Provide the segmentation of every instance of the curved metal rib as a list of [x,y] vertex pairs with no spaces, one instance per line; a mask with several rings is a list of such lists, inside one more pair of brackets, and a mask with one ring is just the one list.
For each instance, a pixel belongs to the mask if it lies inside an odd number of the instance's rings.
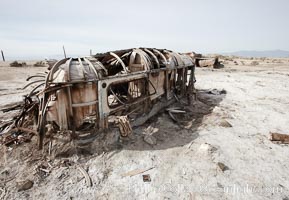
[[124,63],[119,56],[112,52],[109,52],[109,54],[117,59],[121,64],[125,72],[128,73],[128,69],[127,71],[126,67]]
[[40,82],[45,82],[45,80],[37,80],[32,82],[31,82],[26,85],[21,89],[23,90],[27,88],[27,87],[35,83]]
[[25,80],[28,81],[33,78],[46,78],[46,76],[44,75],[34,75],[29,77]]
[[167,64],[167,60],[165,56],[159,51],[157,49],[153,49],[153,53],[154,52],[161,56],[162,58],[165,62],[165,64]]
[[154,54],[149,50],[145,48],[144,51],[153,57],[153,58],[157,64],[157,67],[159,70],[160,66],[159,62],[156,56],[154,55],[156,54]]
[[27,96],[30,97],[31,97],[34,91],[38,88],[44,85],[46,83],[42,83],[40,84],[30,91],[29,95]]
[[85,69],[83,64],[81,58],[78,58],[79,65],[81,66],[84,78],[85,79],[87,79],[88,75],[88,74]]
[[98,79],[99,78],[101,77],[99,73],[97,72],[92,64],[88,59],[84,58],[83,57],[84,61],[86,61],[89,66],[93,71]]
[[66,65],[64,71],[65,69],[66,78],[66,82],[70,82],[70,67],[72,59],[71,57]]
[[54,64],[54,65],[49,72],[47,76],[46,82],[46,86],[50,80],[51,82],[53,78],[53,74],[56,73],[54,72],[58,70],[59,66],[65,63],[66,63],[66,61],[70,58],[66,58],[64,59],[63,59]]

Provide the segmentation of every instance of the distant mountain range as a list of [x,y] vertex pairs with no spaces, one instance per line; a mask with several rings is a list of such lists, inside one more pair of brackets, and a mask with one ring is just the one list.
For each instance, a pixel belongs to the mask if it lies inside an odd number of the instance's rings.
[[231,55],[243,57],[265,57],[280,58],[289,57],[289,51],[281,50],[269,50],[265,51],[240,51],[228,53],[223,53],[223,55]]

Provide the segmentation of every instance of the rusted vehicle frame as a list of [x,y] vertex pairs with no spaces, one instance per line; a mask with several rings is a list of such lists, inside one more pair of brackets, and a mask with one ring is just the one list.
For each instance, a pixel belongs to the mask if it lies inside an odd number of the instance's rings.
[[55,63],[47,75],[43,89],[36,94],[38,108],[35,117],[37,124],[37,131],[39,134],[39,147],[42,148],[44,138],[48,124],[61,131],[70,131],[72,137],[77,138],[88,119],[89,124],[93,124],[93,129],[92,134],[108,129],[110,123],[115,123],[116,118],[122,116],[126,116],[133,127],[142,124],[162,109],[182,97],[187,96],[189,100],[194,91],[194,84],[195,80],[194,73],[195,67],[194,58],[186,54],[182,54],[165,49],[145,48],[136,48],[97,54],[89,57],[75,58],[66,58]]

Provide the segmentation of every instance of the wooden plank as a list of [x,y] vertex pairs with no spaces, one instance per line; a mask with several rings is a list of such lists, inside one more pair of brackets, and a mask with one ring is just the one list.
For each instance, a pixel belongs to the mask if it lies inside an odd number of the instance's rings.
[[72,104],[72,107],[81,107],[93,105],[97,103],[98,102],[96,99],[95,101],[80,103]]
[[61,90],[57,92],[57,104],[58,118],[60,129],[61,130],[66,130],[68,129],[67,116],[68,100],[66,95],[64,91],[65,90]]
[[131,177],[145,172],[150,170],[154,168],[155,167],[151,167],[147,169],[138,169],[130,171],[121,175],[123,177],[131,176],[129,177]]
[[275,133],[270,132],[269,140],[279,142],[285,144],[289,144],[289,135],[285,134]]

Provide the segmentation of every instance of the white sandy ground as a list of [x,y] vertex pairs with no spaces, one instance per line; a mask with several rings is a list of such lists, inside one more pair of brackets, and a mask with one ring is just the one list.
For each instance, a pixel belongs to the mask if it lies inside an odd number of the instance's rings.
[[[175,124],[165,112],[160,113],[146,124],[134,130],[134,136],[129,139],[121,141],[112,148],[97,149],[92,156],[74,155],[67,159],[76,162],[86,169],[93,183],[92,187],[86,186],[84,178],[74,165],[67,167],[56,166],[63,158],[50,161],[53,168],[50,174],[46,177],[39,178],[35,172],[35,168],[41,163],[48,163],[36,150],[36,139],[29,143],[16,147],[2,155],[0,172],[9,172],[11,176],[17,172],[16,178],[9,182],[0,184],[0,188],[5,190],[5,199],[261,199],[289,199],[289,145],[275,144],[268,140],[269,131],[289,134],[289,65],[287,61],[282,64],[251,66],[239,66],[228,65],[223,69],[214,70],[205,68],[196,70],[197,81],[196,86],[200,91],[198,95],[199,101],[191,106],[193,123],[186,129]],[[148,126],[154,127],[157,132],[152,135],[157,138],[157,145],[150,145],[144,142],[142,134]],[[135,169],[146,169],[155,167],[144,174],[150,174],[151,182],[143,182],[141,174],[130,177],[122,177],[121,175]],[[27,179],[34,180],[34,186],[26,191],[17,192],[16,183]],[[5,82],[1,81],[1,88],[11,88],[16,80]],[[211,89],[226,90],[227,94],[208,94]],[[219,125],[222,120],[227,120],[233,127],[223,127]],[[224,164],[229,168],[223,172],[218,165],[218,161]],[[1,105],[7,98],[1,95]]]
[[37,73],[38,72],[43,72],[47,69],[44,67],[15,67],[1,66],[2,63],[0,61],[0,107],[2,107],[8,104],[21,101],[22,99],[22,95],[26,94],[32,89],[30,88],[29,88],[25,90],[19,90],[24,87],[27,82],[26,83],[26,79],[30,76],[28,75],[33,75]]

